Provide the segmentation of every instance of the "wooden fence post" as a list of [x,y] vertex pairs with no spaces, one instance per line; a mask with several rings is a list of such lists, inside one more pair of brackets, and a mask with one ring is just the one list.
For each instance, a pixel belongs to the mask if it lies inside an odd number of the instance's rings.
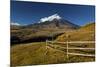
[[53,44],[53,39],[52,41],[52,46]]
[[68,39],[66,43],[67,49],[67,59],[68,57]]
[[47,39],[46,42],[46,48],[47,50],[48,41]]
[[46,51],[45,56],[47,54],[47,50],[48,40],[46,40],[46,44],[45,47]]
[[67,52],[67,59],[69,57],[68,54],[68,48],[69,42],[68,44],[70,37],[70,35],[66,35],[67,41],[66,42],[67,50],[66,48]]
[[46,47],[47,45],[47,39],[46,41]]

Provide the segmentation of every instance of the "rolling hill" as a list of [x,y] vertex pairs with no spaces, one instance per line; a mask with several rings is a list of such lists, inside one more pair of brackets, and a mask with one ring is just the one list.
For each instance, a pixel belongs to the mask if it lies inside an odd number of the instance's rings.
[[[64,41],[68,40],[73,41],[81,41],[79,40],[84,41],[89,41],[87,40],[92,41],[96,40],[95,39],[95,23],[89,23],[91,24],[87,24],[81,27],[80,29],[68,32],[67,32],[64,34],[60,36],[55,40],[60,41]],[[68,38],[68,36],[69,36],[69,37]]]

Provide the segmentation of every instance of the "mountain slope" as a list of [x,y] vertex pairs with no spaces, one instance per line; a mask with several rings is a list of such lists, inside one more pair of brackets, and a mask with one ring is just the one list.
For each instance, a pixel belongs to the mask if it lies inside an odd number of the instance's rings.
[[[57,41],[67,41],[65,40],[76,41],[85,40],[86,41],[87,40],[92,41],[90,40],[94,41],[95,39],[95,23],[91,23],[89,24],[88,24],[75,31],[67,32],[66,33],[62,35],[57,38]],[[69,37],[68,38],[68,36],[69,36]]]
[[95,31],[95,23],[89,23],[85,25],[80,28],[80,30],[84,30]]
[[72,23],[69,21],[65,20],[58,15],[51,15],[53,16],[49,16],[49,17],[45,19],[46,18],[42,18],[42,21],[40,18],[40,21],[36,23],[23,26],[19,25],[21,26],[12,26],[11,24],[11,42],[28,42],[26,41],[30,42],[33,41],[33,42],[38,40],[41,41],[39,40],[44,41],[47,39],[51,39],[53,35],[54,39],[55,38],[59,35],[67,31],[69,31],[74,30],[79,28],[81,26],[75,25],[77,24]]
[[53,15],[46,18],[45,16],[45,18],[41,18],[39,22],[34,24],[28,25],[28,27],[33,28],[31,27],[36,28],[48,28],[51,29],[49,28],[53,29],[51,28],[55,29],[53,28],[58,29],[68,29],[66,30],[71,29],[75,29],[79,28],[79,25],[77,25],[73,23],[72,23],[69,21],[64,19],[58,15],[57,14],[55,14]]

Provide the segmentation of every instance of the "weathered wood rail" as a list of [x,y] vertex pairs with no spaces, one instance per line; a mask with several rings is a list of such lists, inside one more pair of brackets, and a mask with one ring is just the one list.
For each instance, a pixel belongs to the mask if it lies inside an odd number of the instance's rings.
[[[76,44],[86,43],[95,43],[95,41],[68,41],[64,42],[54,41],[50,41],[46,40],[46,46],[48,46],[58,49],[66,49],[66,53],[68,58],[68,55],[74,55],[87,56],[95,57],[95,55],[93,54],[88,54],[76,53],[70,53],[69,50],[95,50],[95,48],[84,48],[80,47],[82,48],[78,47],[77,48],[73,47],[69,47],[68,48],[69,44],[75,43],[73,44],[78,43]],[[66,44],[66,47],[58,46],[53,44],[57,44],[55,43]],[[60,48],[55,48],[58,47]]]

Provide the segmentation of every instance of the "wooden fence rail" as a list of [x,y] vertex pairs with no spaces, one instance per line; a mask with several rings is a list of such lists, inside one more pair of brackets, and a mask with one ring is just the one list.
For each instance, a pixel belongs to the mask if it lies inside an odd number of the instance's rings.
[[47,39],[47,42],[54,43],[64,43],[62,44],[69,43],[95,43],[95,41],[75,41],[65,42],[53,41],[48,41]]
[[[46,47],[49,43],[49,45],[52,45],[55,43],[55,44],[58,43],[62,44],[66,44],[66,50],[67,58],[69,54],[70,55],[75,55],[86,56],[90,56],[95,57],[95,55],[93,54],[87,54],[75,53],[70,53],[68,50],[78,49],[83,50],[95,50],[95,48],[73,48],[75,47],[71,48],[67,46],[70,46],[67,44],[75,43],[79,43],[77,44],[81,43],[79,44],[84,43],[95,43],[95,41],[68,41],[64,42],[54,41],[50,41],[46,40]],[[61,48],[65,48],[65,47],[61,47]],[[51,44],[50,44],[50,43],[51,43]]]

